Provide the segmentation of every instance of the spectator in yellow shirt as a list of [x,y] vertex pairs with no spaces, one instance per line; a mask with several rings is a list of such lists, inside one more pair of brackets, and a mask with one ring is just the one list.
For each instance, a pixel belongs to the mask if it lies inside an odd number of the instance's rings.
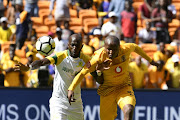
[[11,40],[12,38],[12,33],[11,29],[7,26],[7,18],[6,17],[2,17],[0,20],[1,24],[0,31],[0,44],[4,43]]
[[83,46],[82,51],[85,55],[87,55],[91,57],[93,55],[94,51],[94,47],[90,46],[89,44],[90,40],[89,35],[84,35],[83,40],[83,44],[84,42]]
[[166,64],[167,59],[168,59],[166,54],[165,47],[165,43],[164,42],[160,42],[159,45],[159,50],[158,51],[154,53],[153,57],[154,61],[156,61],[163,60]]
[[167,60],[166,65],[165,63],[165,68],[168,69],[170,65],[171,67],[171,64],[174,64],[172,60],[172,57],[175,52],[175,48],[172,46],[168,46],[166,50],[166,54],[168,59]]
[[169,74],[167,70],[165,69],[164,65],[164,61],[160,60],[158,61],[157,62],[161,65],[157,68],[156,66],[150,66],[149,69],[150,80],[153,86],[153,88],[157,88],[164,89],[164,90],[168,89],[168,87],[166,83],[169,79]]
[[168,68],[167,68],[170,74],[171,78],[168,85],[169,85],[170,88],[179,88],[180,86],[180,67],[179,60],[180,62],[179,56],[175,54],[175,55],[172,56],[172,60],[173,64],[170,64]]
[[133,88],[137,89],[140,88],[144,88],[147,80],[148,82],[149,80],[148,68],[146,64],[142,63],[142,59],[141,61],[142,57],[140,56],[136,57],[136,58],[135,62],[131,62],[129,65],[129,69],[130,75],[132,82]]
[[[94,47],[89,45],[90,40],[89,35],[84,35],[83,40],[83,44],[84,42],[83,46],[82,51],[84,54],[89,56],[90,58],[93,54],[95,49],[94,48]],[[94,88],[96,85],[96,83],[91,74],[90,73],[86,75],[83,80],[81,84],[81,87],[88,88]]]
[[28,44],[25,50],[27,55],[28,52],[33,52],[33,60],[39,60],[39,58],[35,56],[37,55],[35,54],[39,54],[38,53],[35,46],[36,45],[37,37],[36,36],[32,36],[31,39],[31,44]]
[[[24,78],[24,83],[27,87],[31,87],[35,88],[38,87],[38,72],[37,71],[39,70],[35,69],[37,70],[31,70],[24,73],[24,76],[27,76],[25,77]],[[30,65],[34,60],[35,62],[34,55],[36,53],[34,53],[30,51],[26,53],[26,57],[28,60],[27,64]]]
[[23,79],[22,79],[23,77],[21,73],[19,72],[21,71],[14,71],[14,69],[16,62],[14,61],[20,61],[20,59],[15,55],[15,51],[16,45],[14,44],[10,44],[9,50],[8,54],[5,55],[5,58],[2,59],[4,59],[3,62],[3,68],[5,76],[4,85],[6,87],[17,87],[24,86]]
[[[92,46],[97,50],[100,48],[100,42],[102,38],[102,37],[100,29],[95,29],[93,32],[93,38],[90,40],[89,45]],[[101,45],[101,47],[102,47],[102,46]]]

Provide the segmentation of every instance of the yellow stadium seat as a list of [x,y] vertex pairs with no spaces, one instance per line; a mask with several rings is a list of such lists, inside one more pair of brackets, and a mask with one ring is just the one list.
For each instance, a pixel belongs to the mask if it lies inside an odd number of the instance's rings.
[[85,24],[84,29],[84,30],[86,33],[90,32],[91,29],[99,25],[97,24],[99,23],[91,22],[87,24]]
[[83,27],[81,26],[70,26],[70,29],[74,31],[76,33],[80,33],[81,32]]
[[98,25],[98,18],[86,18],[85,20],[84,18],[83,25],[85,25],[89,23],[97,23]]
[[40,26],[36,28],[36,32],[39,33],[46,33],[47,34],[49,30],[48,26]]
[[82,25],[83,24],[83,20],[87,18],[97,18],[97,14],[95,10],[81,10],[79,13],[79,17],[81,21]]
[[47,18],[44,19],[44,24],[48,26],[53,25],[55,25],[56,24],[55,19],[49,20],[48,16]]
[[37,33],[37,38],[44,36],[47,36],[47,33]]
[[40,17],[31,17],[31,19],[33,22],[33,24],[39,25],[43,24],[43,19]]
[[69,9],[71,19],[72,18],[77,18],[77,10],[71,9]]
[[38,1],[38,5],[39,9],[49,9],[50,1],[46,1],[42,0],[44,1]]
[[21,58],[20,61],[22,64],[27,64],[28,60],[27,58]]
[[71,18],[70,20],[70,24],[69,22],[70,26],[81,26],[82,24],[80,19],[78,18]]
[[53,33],[56,33],[56,29],[57,27],[55,25],[50,27],[50,31]]
[[16,50],[15,53],[18,57],[23,58],[27,57],[26,56],[26,51],[25,53],[26,46],[24,45],[20,50]]
[[149,52],[156,52],[157,50],[157,45],[155,44],[142,44],[141,47],[146,53]]

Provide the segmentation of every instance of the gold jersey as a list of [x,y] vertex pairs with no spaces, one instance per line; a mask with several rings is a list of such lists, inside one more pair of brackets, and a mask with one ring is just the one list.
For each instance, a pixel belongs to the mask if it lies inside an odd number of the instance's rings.
[[[111,64],[109,69],[103,71],[104,82],[100,86],[98,89],[98,94],[104,96],[108,95],[112,92],[125,87],[127,86],[131,86],[131,81],[129,76],[129,72],[128,68],[130,59],[130,55],[132,52],[136,52],[150,62],[153,60],[137,45],[133,43],[127,43],[125,44],[120,46],[119,53],[117,57],[113,59],[112,60],[112,64]],[[70,84],[69,90],[74,90],[76,86],[80,83],[86,73],[95,71],[97,63],[101,63],[107,59],[109,59],[105,49],[104,47],[95,52],[94,55],[91,60],[81,71],[74,79],[71,85]]]

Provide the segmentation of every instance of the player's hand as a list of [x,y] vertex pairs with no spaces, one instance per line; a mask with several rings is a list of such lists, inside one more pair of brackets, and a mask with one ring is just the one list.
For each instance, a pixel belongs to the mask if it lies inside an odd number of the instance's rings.
[[14,71],[27,71],[31,68],[27,66],[18,61],[13,61],[16,63],[14,69]]
[[112,61],[110,60],[106,60],[102,63],[97,63],[96,69],[97,71],[101,71],[101,72],[110,68],[110,66],[112,63]]
[[69,103],[71,106],[71,102],[75,102],[76,99],[74,97],[74,92],[72,90],[68,90],[68,97]]
[[161,65],[160,64],[156,62],[155,62],[153,59],[151,63],[150,61],[150,64],[156,66],[157,68]]

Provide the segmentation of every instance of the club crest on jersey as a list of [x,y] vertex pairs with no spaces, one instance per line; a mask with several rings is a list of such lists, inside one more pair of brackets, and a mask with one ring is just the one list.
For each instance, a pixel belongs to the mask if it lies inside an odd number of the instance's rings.
[[115,72],[118,73],[122,72],[122,68],[119,66],[115,68]]
[[126,59],[124,54],[121,58],[122,62],[125,62]]
[[76,67],[83,67],[83,62],[81,60]]

